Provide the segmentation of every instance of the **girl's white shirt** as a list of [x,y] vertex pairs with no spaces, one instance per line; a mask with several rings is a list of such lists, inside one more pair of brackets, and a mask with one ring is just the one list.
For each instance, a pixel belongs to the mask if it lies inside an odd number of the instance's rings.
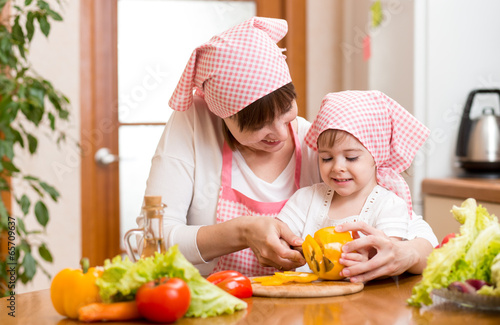
[[331,205],[332,197],[337,194],[325,183],[319,183],[308,187],[301,188],[289,199],[287,203],[281,211],[278,218],[289,225],[294,234],[303,238],[309,235],[313,236],[315,232],[321,228],[329,226],[336,226],[348,222],[362,221],[375,228],[383,231],[387,236],[394,237],[399,237],[406,240],[410,238],[408,230],[410,219],[405,201],[392,192],[378,185],[376,185],[367,198],[359,214],[337,219],[329,217],[329,210]]

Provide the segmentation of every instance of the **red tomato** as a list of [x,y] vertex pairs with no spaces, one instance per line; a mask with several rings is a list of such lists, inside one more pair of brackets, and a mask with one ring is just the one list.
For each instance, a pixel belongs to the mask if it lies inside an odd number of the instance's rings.
[[146,283],[140,287],[136,294],[137,307],[140,314],[145,318],[151,321],[157,322],[168,323],[174,322],[178,319],[184,316],[189,307],[191,297],[189,288],[183,280],[178,278],[170,278],[164,277],[160,279]]
[[216,285],[222,281],[228,278],[233,277],[243,276],[240,272],[231,270],[225,270],[227,271],[222,271],[214,273],[208,276],[207,279],[211,283]]
[[216,285],[225,291],[236,297],[241,299],[248,298],[252,296],[253,292],[250,279],[240,273],[236,271],[229,270],[227,271],[221,271],[210,275],[207,279],[210,282]]
[[455,233],[451,233],[449,234],[443,238],[443,239],[440,246],[438,247],[442,247],[445,244],[452,238],[456,237],[456,234]]

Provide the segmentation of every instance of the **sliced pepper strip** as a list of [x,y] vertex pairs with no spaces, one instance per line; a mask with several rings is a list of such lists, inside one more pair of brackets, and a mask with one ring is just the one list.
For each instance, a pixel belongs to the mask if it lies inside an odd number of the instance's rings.
[[253,278],[253,281],[262,284],[260,285],[269,286],[280,285],[284,283],[284,281],[274,276],[265,276],[263,277]]
[[254,277],[253,281],[265,286],[270,286],[279,285],[291,282],[306,283],[314,281],[318,279],[318,276],[312,273],[300,272],[287,271],[285,272],[277,272],[272,276],[267,276],[255,278]]
[[294,282],[305,283],[312,282],[318,280],[319,276],[313,273],[303,272],[284,271],[286,272],[280,273],[282,272],[276,272],[274,276],[284,281],[285,282]]

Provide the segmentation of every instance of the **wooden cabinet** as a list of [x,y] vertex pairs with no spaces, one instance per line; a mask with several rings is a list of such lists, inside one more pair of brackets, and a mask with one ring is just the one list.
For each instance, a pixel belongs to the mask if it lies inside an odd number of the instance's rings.
[[451,178],[449,179],[425,179],[422,183],[422,190],[424,197],[424,218],[433,229],[439,241],[449,233],[459,231],[460,224],[454,218],[450,211],[454,204],[458,206],[467,198],[474,198],[480,204],[486,208],[490,214],[500,216],[500,179],[491,180],[489,179],[459,179]]

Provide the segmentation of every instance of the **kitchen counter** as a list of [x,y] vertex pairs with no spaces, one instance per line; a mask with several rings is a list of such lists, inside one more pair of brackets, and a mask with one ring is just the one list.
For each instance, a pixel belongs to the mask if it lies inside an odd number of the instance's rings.
[[478,201],[483,201],[487,202],[500,203],[500,179],[454,178],[447,178],[445,179],[424,179],[422,183],[422,192],[426,194],[457,198],[465,199],[470,198],[474,198]]
[[[198,318],[182,319],[174,323],[179,325],[188,324],[257,324],[261,325],[272,324],[400,324],[498,324],[500,313],[478,311],[447,304],[443,304],[419,309],[406,305],[406,300],[410,297],[413,286],[420,280],[422,276],[404,275],[383,280],[369,282],[361,292],[345,296],[321,298],[264,298],[254,297],[246,299],[249,305],[247,310],[228,315],[203,319]],[[49,289],[16,295],[15,300],[16,319],[7,315],[9,311],[7,298],[0,298],[0,324],[74,325],[82,323],[64,318],[55,311],[51,303]],[[116,322],[104,324],[152,324],[145,321],[137,321],[124,323]]]
[[461,178],[448,178],[444,179],[424,179],[422,183],[423,205],[424,209],[423,214],[424,219],[427,221],[434,231],[440,242],[447,234],[459,232],[460,224],[455,220],[450,211],[454,205],[460,206],[463,201],[468,198],[473,198],[481,205],[487,209],[490,214],[494,214],[500,217],[500,179],[483,179]]

